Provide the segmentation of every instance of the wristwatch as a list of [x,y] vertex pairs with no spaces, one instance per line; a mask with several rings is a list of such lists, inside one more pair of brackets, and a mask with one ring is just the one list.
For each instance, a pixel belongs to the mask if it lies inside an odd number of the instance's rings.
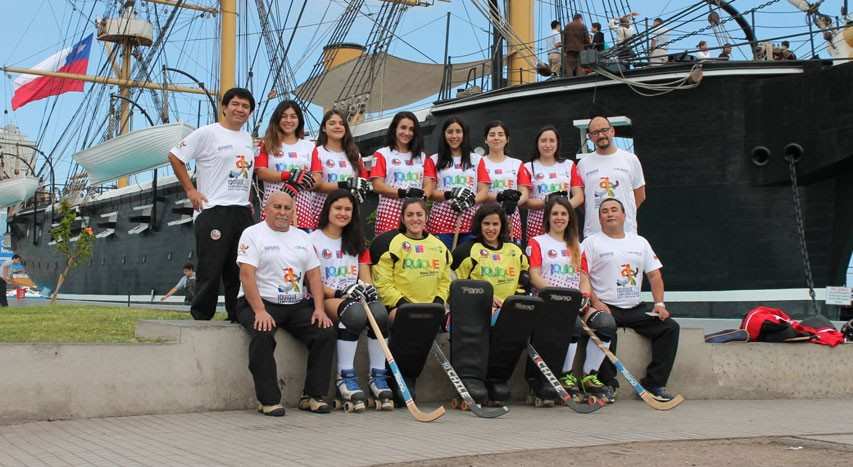
[[659,307],[666,308],[664,302],[657,302],[653,304],[655,308]]

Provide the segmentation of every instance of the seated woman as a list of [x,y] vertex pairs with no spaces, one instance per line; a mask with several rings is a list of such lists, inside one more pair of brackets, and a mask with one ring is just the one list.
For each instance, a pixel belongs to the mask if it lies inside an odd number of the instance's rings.
[[384,353],[373,331],[369,326],[361,300],[369,301],[369,307],[381,328],[387,321],[387,311],[378,299],[376,289],[371,285],[370,258],[362,231],[358,205],[354,196],[349,190],[339,189],[328,194],[320,214],[318,229],[309,234],[320,262],[324,293],[324,302],[326,314],[337,323],[337,398],[347,412],[354,411],[359,412],[365,409],[365,394],[360,388],[354,368],[354,362],[358,340],[363,330],[367,328],[370,369],[369,388],[378,408],[386,410],[393,409],[392,394],[387,383]]
[[406,198],[402,203],[399,231],[388,243],[387,250],[379,252],[380,256],[373,270],[377,289],[382,301],[390,310],[390,318],[396,321],[389,339],[389,345],[413,397],[415,380],[421,371],[438,327],[433,321],[423,322],[430,325],[428,329],[418,330],[407,327],[413,322],[407,319],[404,326],[400,326],[400,313],[408,304],[439,304],[443,306],[448,296],[450,281],[450,253],[440,240],[426,232],[427,218],[426,202],[420,198]]

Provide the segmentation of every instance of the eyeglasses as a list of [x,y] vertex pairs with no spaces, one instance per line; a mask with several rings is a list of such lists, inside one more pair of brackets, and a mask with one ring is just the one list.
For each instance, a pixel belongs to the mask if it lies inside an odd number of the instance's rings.
[[589,131],[587,132],[591,135],[596,136],[600,136],[605,134],[609,132],[612,128],[610,127],[605,127],[607,128],[602,128],[597,130]]

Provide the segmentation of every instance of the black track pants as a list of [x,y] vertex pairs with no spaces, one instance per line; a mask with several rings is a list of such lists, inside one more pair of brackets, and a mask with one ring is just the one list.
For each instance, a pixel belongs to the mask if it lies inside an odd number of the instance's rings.
[[[608,305],[616,321],[617,326],[631,328],[641,335],[651,340],[652,348],[652,359],[647,368],[646,376],[640,381],[645,388],[666,386],[669,377],[674,364],[678,345],[680,328],[677,322],[670,318],[663,321],[654,317],[647,316],[645,312],[652,310],[652,306],[648,304],[641,304],[636,307],[628,309],[619,308],[612,305]],[[605,360],[603,364],[601,373],[607,375],[612,372],[615,374],[615,369],[609,361]]]
[[[313,310],[313,302],[305,301],[292,305],[279,305],[264,301],[266,310],[276,322],[276,326],[288,332],[305,345],[308,349],[307,369],[303,393],[313,397],[323,397],[327,395],[330,387],[331,370],[337,337],[335,327],[320,328],[310,323]],[[253,376],[257,399],[261,404],[270,405],[281,403],[282,396],[278,383],[277,369],[274,354],[276,343],[273,332],[268,331],[262,332],[254,329],[255,315],[245,298],[241,297],[237,302],[237,315],[240,323],[250,333],[249,356],[249,368]]]
[[250,208],[243,206],[216,206],[205,210],[195,219],[194,229],[197,259],[195,295],[191,307],[191,314],[195,320],[211,320],[215,313],[220,287],[220,280],[224,285],[225,304],[229,320],[236,323],[236,299],[240,288],[239,269],[236,258],[239,239],[244,229],[253,224]]

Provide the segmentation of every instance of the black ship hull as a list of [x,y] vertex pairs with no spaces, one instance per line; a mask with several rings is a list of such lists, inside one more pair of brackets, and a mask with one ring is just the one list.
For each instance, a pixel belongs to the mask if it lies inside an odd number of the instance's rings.
[[[443,119],[455,114],[469,124],[474,141],[479,141],[486,121],[502,119],[511,130],[509,154],[528,160],[535,134],[543,125],[554,124],[560,129],[562,152],[571,155],[582,143],[580,134],[571,122],[597,113],[631,118],[631,127],[622,134],[633,138],[634,149],[643,164],[647,185],[647,200],[639,211],[639,233],[648,238],[663,262],[668,302],[680,302],[675,311],[696,316],[741,316],[747,307],[757,302],[786,305],[796,314],[803,310],[805,277],[787,162],[783,159],[784,147],[794,141],[805,149],[797,167],[807,243],[815,288],[842,284],[853,247],[853,92],[853,63],[835,66],[822,62],[732,63],[706,65],[703,82],[696,88],[654,97],[641,97],[625,84],[594,77],[556,80],[504,89],[435,104],[426,120],[427,148],[433,150]],[[126,235],[134,206],[151,203],[150,189],[84,205],[81,211],[93,219],[106,212],[119,211],[117,234],[97,241],[91,263],[80,266],[63,286],[63,294],[116,296],[162,294],[176,282],[182,263],[194,257],[191,224],[167,227],[177,216],[168,208],[185,195],[174,183],[159,190],[159,226],[137,235]],[[59,255],[49,245],[49,229],[44,229],[39,244],[34,246],[30,213],[10,218],[13,248],[27,260],[30,276],[41,286],[52,287],[61,269]],[[384,125],[369,123],[361,126],[357,140],[364,153],[383,145]],[[630,73],[632,79],[661,80],[685,75],[687,67],[669,66]],[[765,165],[755,164],[752,151],[759,145],[770,150]]]

